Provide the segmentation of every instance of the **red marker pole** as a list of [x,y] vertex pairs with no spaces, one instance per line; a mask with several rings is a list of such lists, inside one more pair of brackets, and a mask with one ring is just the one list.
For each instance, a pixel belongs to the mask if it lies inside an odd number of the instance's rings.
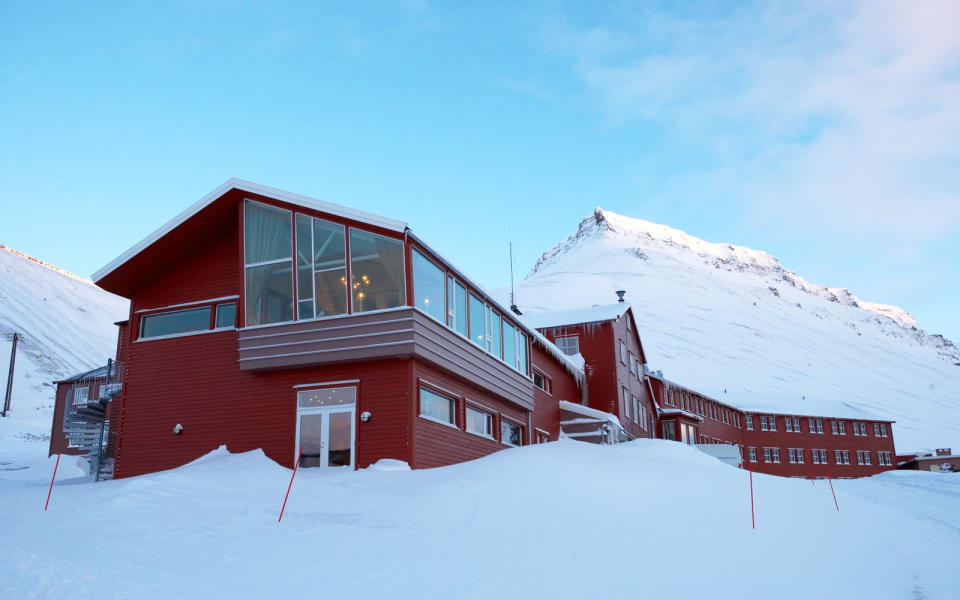
[[44,510],[46,511],[48,507],[50,498],[52,493],[52,489],[54,482],[59,463],[60,457],[61,456],[58,452],[57,460],[55,464],[55,467],[51,481],[50,487],[48,491],[48,495],[45,506]]
[[829,471],[829,466],[825,463],[826,473],[827,473],[828,481],[833,497],[835,503],[836,509],[839,513],[839,507],[837,501]]
[[752,467],[748,458],[747,464],[748,464],[750,487],[751,509],[751,513],[752,529],[755,529],[755,524],[754,501],[754,494],[752,478]]
[[293,480],[295,476],[302,454],[303,450],[303,446],[301,446],[300,451],[298,455],[288,488],[278,520],[278,524],[282,519],[282,518],[290,491],[292,487]]

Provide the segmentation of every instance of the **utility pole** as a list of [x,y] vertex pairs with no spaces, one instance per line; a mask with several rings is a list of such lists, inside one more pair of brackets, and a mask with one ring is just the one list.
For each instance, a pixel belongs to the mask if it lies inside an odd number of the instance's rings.
[[4,403],[2,412],[0,412],[0,416],[6,417],[10,407],[15,361],[16,351],[19,337],[17,333],[14,333],[13,335],[9,369]]

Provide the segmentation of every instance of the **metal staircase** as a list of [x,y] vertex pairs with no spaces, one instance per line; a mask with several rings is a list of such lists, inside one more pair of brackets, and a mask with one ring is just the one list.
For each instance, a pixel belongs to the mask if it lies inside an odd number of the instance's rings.
[[[109,404],[122,390],[123,364],[109,360],[108,365],[80,375],[72,379],[64,411],[63,430],[71,447],[85,452],[88,462],[89,473],[96,481],[113,478],[113,463],[110,422],[108,416]],[[96,390],[96,396],[90,397],[91,390]]]

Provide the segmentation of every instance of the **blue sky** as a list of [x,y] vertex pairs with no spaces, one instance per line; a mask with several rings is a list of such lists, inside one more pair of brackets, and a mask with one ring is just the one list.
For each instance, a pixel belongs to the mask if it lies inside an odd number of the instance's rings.
[[10,2],[0,4],[0,242],[86,277],[232,175],[405,220],[439,250],[491,288],[508,283],[507,243],[512,231],[518,275],[526,273],[540,253],[567,236],[595,206],[683,229],[703,239],[764,249],[812,282],[847,287],[864,300],[898,305],[915,315],[926,330],[960,341],[960,41],[960,5],[951,2],[751,3],[583,3],[284,2],[54,3]]

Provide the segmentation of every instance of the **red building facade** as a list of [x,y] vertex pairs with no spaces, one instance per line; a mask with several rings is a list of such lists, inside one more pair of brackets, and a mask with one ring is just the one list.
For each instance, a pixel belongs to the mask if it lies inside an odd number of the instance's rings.
[[[98,286],[130,299],[130,317],[120,325],[117,358],[123,372],[122,391],[105,404],[101,421],[113,476],[126,477],[180,466],[224,445],[233,453],[260,449],[276,462],[291,467],[300,456],[301,466],[363,468],[381,459],[398,459],[420,469],[470,460],[507,447],[552,441],[563,435],[603,442],[655,437],[695,444],[737,444],[756,470],[780,475],[819,476],[830,466],[834,477],[868,475],[891,467],[893,447],[890,421],[845,422],[824,418],[750,414],[651,374],[630,304],[622,303],[576,311],[521,316],[500,304],[400,222],[238,180],[232,179],[93,275]],[[63,411],[55,414],[50,453],[65,450],[70,442],[56,431]],[[843,422],[842,432],[817,431]],[[57,403],[67,409],[69,391]]]

